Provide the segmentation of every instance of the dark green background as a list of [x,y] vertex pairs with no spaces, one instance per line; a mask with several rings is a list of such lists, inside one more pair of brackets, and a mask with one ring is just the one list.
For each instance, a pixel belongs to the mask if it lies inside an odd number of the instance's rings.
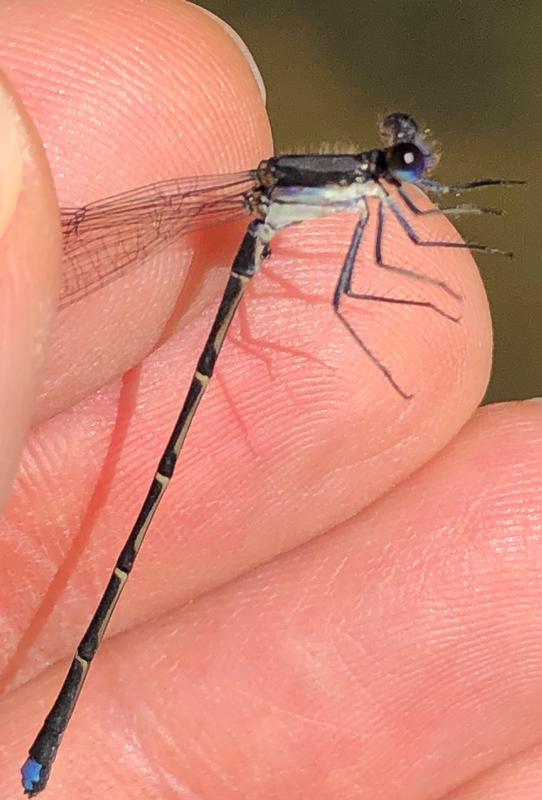
[[542,211],[540,184],[542,153],[542,3],[476,0],[306,0],[255,2],[248,0],[204,0],[198,3],[226,20],[244,39],[260,68],[268,93],[268,105],[277,151],[314,147],[324,142],[342,142],[364,147],[376,144],[375,119],[390,110],[404,110],[431,127],[442,146],[443,156],[437,177],[450,181],[487,176],[527,178],[528,189],[490,190],[473,198],[484,204],[506,208],[506,218],[461,219],[460,228],[465,236],[515,251],[516,260],[484,256],[478,257],[490,299],[495,327],[495,364],[487,400],[542,396],[542,271],[540,266]]

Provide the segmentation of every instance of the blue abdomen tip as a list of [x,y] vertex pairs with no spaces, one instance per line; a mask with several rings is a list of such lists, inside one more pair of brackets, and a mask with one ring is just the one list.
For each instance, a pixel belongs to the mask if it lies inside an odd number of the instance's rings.
[[22,783],[26,794],[32,797],[32,795],[39,784],[40,776],[43,766],[34,759],[30,757],[26,761],[21,769]]

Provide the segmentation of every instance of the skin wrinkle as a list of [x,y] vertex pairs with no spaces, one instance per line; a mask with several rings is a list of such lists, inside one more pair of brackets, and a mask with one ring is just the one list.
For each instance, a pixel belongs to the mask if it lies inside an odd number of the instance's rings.
[[[120,742],[125,759],[132,765],[131,771],[146,772],[158,789],[156,796],[162,798],[164,795],[160,785],[162,779],[169,788],[183,789],[180,783],[161,765],[150,754],[145,746],[145,738],[136,736],[136,729],[127,726],[130,731],[130,737],[131,747],[127,747],[125,739]],[[166,728],[160,724],[160,717],[153,713],[147,704],[140,708],[142,719],[147,722],[146,729],[153,731],[153,744],[158,738],[162,745],[167,744],[170,752],[174,751],[171,738],[167,733]],[[125,757],[128,750],[129,758]],[[186,797],[192,797],[191,793]]]
[[[464,790],[467,789],[487,777],[495,774],[503,764],[506,764],[514,760],[523,753],[531,750],[534,748],[529,748],[524,751],[520,751],[501,762],[497,762],[489,769],[484,769],[481,773],[471,780],[459,784],[450,791],[442,800],[461,800]],[[493,791],[488,797],[495,797]]]
[[[482,800],[486,797],[496,800],[530,800],[535,797],[538,790],[540,770],[538,762],[542,762],[539,744],[519,752],[512,758],[503,760],[490,769],[483,771],[471,781],[466,782],[455,788],[442,799],[444,800]],[[535,755],[522,768],[534,776],[532,783],[535,792],[526,794],[514,794],[521,782],[515,774],[515,766],[519,762],[521,772],[523,756],[533,754]],[[485,783],[487,787],[487,792],[482,789]],[[481,792],[477,793],[477,787],[482,788]]]

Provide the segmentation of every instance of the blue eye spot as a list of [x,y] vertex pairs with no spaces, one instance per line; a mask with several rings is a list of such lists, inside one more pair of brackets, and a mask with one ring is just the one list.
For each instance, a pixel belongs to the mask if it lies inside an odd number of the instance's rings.
[[423,153],[417,146],[410,143],[401,143],[389,148],[387,155],[387,163],[390,174],[395,178],[402,181],[412,181],[421,177],[425,171],[427,167],[426,161]]

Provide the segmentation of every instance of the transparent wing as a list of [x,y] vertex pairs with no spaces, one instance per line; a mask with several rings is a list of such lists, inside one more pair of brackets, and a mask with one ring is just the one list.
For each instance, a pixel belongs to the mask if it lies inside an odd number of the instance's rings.
[[187,232],[238,219],[249,214],[245,199],[256,186],[254,171],[248,171],[232,174],[184,178],[158,182],[90,203],[82,207],[61,209],[64,252],[63,277],[59,305],[65,307],[104,286],[161,250]]

